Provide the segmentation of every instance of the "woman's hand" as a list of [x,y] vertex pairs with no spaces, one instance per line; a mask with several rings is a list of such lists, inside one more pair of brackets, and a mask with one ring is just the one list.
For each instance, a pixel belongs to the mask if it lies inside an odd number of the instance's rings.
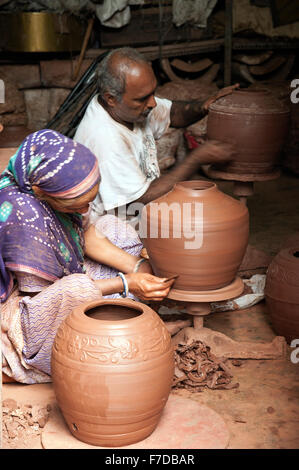
[[160,278],[150,274],[137,272],[138,273],[134,273],[126,274],[125,276],[128,282],[129,291],[135,295],[141,300],[149,301],[150,300],[160,301],[167,296],[173,283],[174,283],[174,279],[168,281],[164,281],[168,278]]

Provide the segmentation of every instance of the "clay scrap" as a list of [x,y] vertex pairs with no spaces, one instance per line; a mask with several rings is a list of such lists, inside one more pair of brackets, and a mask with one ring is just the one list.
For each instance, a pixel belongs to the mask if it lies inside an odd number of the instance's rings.
[[[178,344],[175,350],[175,370],[172,388],[183,388],[195,392],[201,392],[205,386],[212,389],[231,389],[240,387],[238,383],[232,383],[233,375],[229,362],[227,358],[218,357],[211,353],[211,348],[200,341],[194,341],[189,344]],[[235,361],[235,365],[241,365],[242,361]]]
[[5,448],[18,447],[18,442],[20,441],[25,442],[27,438],[29,440],[33,435],[40,436],[42,429],[46,425],[51,409],[51,405],[48,404],[45,408],[37,405],[19,405],[14,399],[8,398],[2,402],[2,440],[3,438],[2,447]]

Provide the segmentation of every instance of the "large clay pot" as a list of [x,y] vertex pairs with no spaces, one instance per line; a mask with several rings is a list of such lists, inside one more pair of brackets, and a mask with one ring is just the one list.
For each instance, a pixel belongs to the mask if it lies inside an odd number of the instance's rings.
[[170,335],[161,319],[152,309],[143,304],[129,299],[119,300],[103,300],[77,307],[63,322],[57,332],[52,352],[52,377],[57,401],[71,433],[78,439],[91,444],[104,447],[129,445],[145,438],[155,430],[171,390],[174,368],[174,356]]
[[254,83],[249,86],[249,89],[260,90],[266,90],[273,94],[277,98],[284,101],[288,108],[290,108],[291,101],[290,100],[290,96],[292,89],[290,85],[291,82],[287,80],[270,80],[268,81],[259,81]]
[[246,90],[234,90],[231,94],[221,98],[210,105],[207,126],[207,138],[225,142],[232,143],[236,149],[236,154],[231,162],[221,166],[221,170],[229,173],[259,175],[272,173],[279,162],[280,154],[288,132],[290,111],[284,100],[280,100],[267,90],[244,89]]
[[141,238],[146,248],[155,274],[162,277],[176,274],[180,275],[174,283],[173,288],[185,291],[200,291],[218,289],[230,284],[235,278],[247,247],[249,232],[249,217],[247,207],[237,200],[221,192],[213,182],[196,180],[181,182],[175,185],[171,191],[145,206],[142,212],[141,221]]
[[265,294],[266,304],[268,308],[268,312],[274,329],[277,334],[285,337],[288,343],[295,339],[299,338],[299,245],[297,244],[283,249],[276,255],[269,266],[266,277]]

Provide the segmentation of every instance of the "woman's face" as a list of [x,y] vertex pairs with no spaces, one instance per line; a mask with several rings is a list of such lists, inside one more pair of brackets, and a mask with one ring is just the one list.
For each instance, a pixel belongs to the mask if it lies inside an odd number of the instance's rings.
[[96,184],[91,190],[83,195],[76,198],[70,199],[65,199],[55,198],[48,195],[43,195],[42,200],[46,201],[54,210],[65,213],[76,213],[85,214],[89,209],[89,205],[95,198],[98,192],[99,184]]

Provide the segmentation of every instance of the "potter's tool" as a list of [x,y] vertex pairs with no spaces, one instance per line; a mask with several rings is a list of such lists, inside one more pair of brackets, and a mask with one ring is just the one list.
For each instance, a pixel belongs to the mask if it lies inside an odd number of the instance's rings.
[[163,282],[165,282],[165,283],[171,280],[177,279],[179,276],[180,275],[173,275],[173,276],[166,278],[165,278]]

